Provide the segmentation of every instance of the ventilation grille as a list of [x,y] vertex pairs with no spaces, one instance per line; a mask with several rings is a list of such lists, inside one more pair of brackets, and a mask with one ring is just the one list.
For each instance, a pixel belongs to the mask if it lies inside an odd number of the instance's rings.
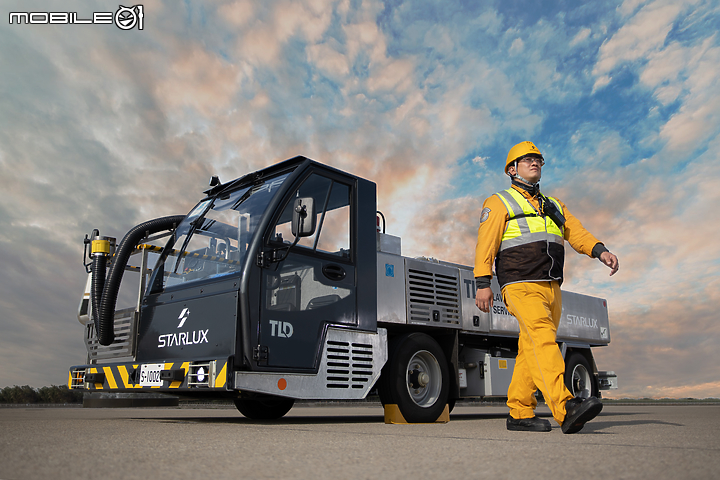
[[73,369],[71,372],[71,380],[70,389],[80,389],[84,388],[84,380],[87,369],[81,368],[79,369]]
[[450,275],[409,268],[407,276],[407,289],[409,297],[408,308],[409,323],[434,323],[454,325],[460,325],[461,318],[460,314],[459,281],[457,277]]
[[112,360],[117,361],[123,359],[133,360],[135,333],[135,308],[129,308],[116,311],[114,317],[114,330],[115,338],[112,344],[108,346],[104,346],[99,343],[95,331],[94,321],[90,321],[86,326],[85,338],[85,342],[91,364],[102,362],[104,360]]
[[326,381],[327,388],[346,389],[350,388],[359,389],[365,388],[373,375],[373,365],[372,344],[343,342],[328,340],[326,351],[327,376]]

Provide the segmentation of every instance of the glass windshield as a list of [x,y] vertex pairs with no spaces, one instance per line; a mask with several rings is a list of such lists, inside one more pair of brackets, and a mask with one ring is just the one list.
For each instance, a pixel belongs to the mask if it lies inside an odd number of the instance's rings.
[[239,272],[244,262],[249,244],[255,233],[260,219],[270,201],[290,173],[286,173],[257,185],[242,188],[231,193],[202,201],[196,206],[179,226],[164,250],[156,265],[150,285],[150,292],[158,292],[170,287],[208,279],[218,278]]

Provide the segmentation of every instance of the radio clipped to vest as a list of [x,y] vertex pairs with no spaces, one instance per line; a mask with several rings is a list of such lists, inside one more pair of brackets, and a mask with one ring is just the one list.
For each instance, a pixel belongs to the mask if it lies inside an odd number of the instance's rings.
[[554,202],[550,200],[546,197],[540,195],[543,201],[542,209],[544,214],[552,219],[554,223],[560,227],[563,227],[566,222],[566,220],[564,216],[558,207]]

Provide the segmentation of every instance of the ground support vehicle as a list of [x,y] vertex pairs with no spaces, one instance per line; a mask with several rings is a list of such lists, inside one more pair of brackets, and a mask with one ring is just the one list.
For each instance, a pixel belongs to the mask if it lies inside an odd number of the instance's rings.
[[[474,304],[475,286],[471,267],[425,258],[403,257],[400,238],[380,232],[375,183],[299,156],[222,185],[215,177],[204,198],[187,215],[153,220],[133,228],[118,245],[95,230],[86,243],[92,248],[88,287],[79,312],[88,353],[87,363],[70,368],[68,386],[89,391],[159,392],[198,397],[228,397],[247,417],[268,419],[282,417],[297,399],[362,400],[376,387],[383,405],[395,404],[408,422],[432,422],[458,399],[506,395],[517,352],[518,323],[504,308],[497,283],[492,283],[496,301],[492,311],[484,314]],[[597,371],[591,349],[611,342],[606,300],[564,291],[563,312],[557,339],[567,362],[567,384],[576,395],[587,396],[617,385],[613,373]],[[140,271],[138,303],[133,308],[116,310],[117,291],[127,268]],[[127,267],[132,255],[140,256],[140,267]],[[153,269],[148,271],[149,255],[158,256]]]

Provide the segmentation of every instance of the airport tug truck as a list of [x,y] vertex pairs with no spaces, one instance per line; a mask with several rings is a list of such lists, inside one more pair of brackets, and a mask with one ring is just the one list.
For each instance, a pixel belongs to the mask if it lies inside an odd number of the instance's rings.
[[[214,176],[204,198],[185,216],[164,217],[137,225],[118,243],[94,230],[85,243],[89,255],[87,288],[79,309],[88,355],[86,364],[69,369],[68,387],[93,392],[157,392],[192,397],[231,398],[241,413],[252,419],[276,419],[290,411],[296,399],[331,400],[360,400],[376,388],[383,406],[396,406],[405,422],[434,422],[459,399],[506,396],[517,353],[518,321],[505,310],[497,283],[493,282],[494,308],[483,314],[474,304],[475,288],[472,268],[427,258],[402,257],[400,238],[380,232],[375,183],[302,157],[295,157],[224,184]],[[562,317],[556,337],[566,362],[566,384],[576,396],[598,395],[598,390],[618,387],[615,374],[597,370],[591,349],[610,343],[607,304],[603,299],[563,291]],[[115,310],[124,271],[140,272],[138,303],[130,308]],[[140,266],[128,266],[132,256],[139,259]],[[152,270],[147,269],[152,256],[158,257]]]

